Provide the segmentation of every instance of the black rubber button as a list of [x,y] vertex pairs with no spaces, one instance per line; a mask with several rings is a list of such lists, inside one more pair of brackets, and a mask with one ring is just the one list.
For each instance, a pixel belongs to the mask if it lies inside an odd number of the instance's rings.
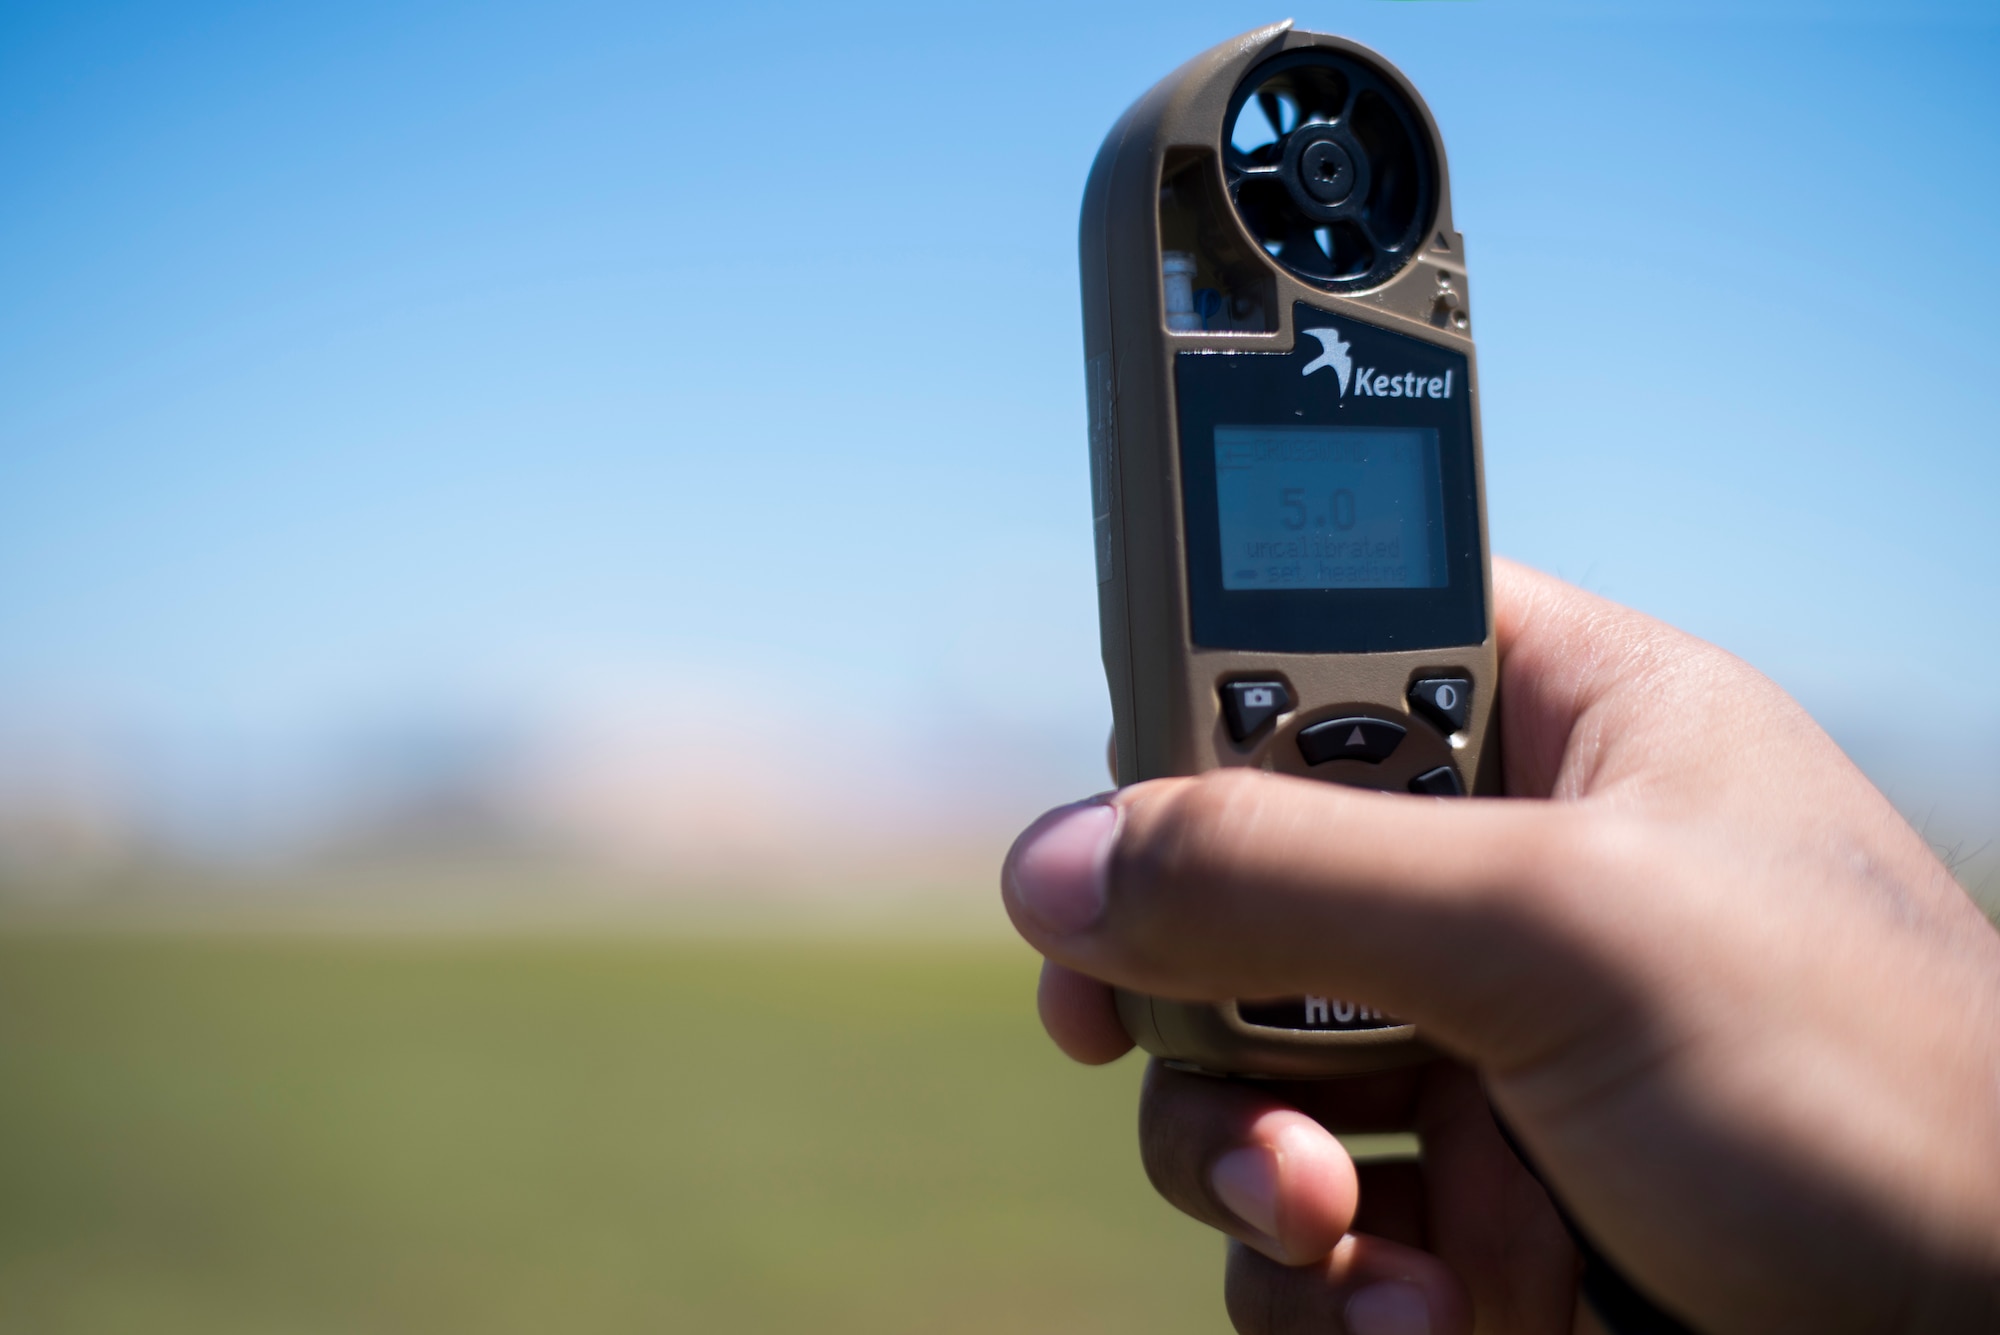
[[1262,728],[1275,717],[1292,709],[1293,703],[1285,685],[1276,681],[1232,681],[1224,684],[1221,689],[1226,724],[1233,739],[1240,743]]
[[1310,766],[1338,759],[1358,760],[1370,763],[1379,763],[1393,753],[1406,735],[1406,729],[1396,723],[1368,717],[1351,717],[1325,721],[1302,730],[1297,737],[1302,756]]
[[1457,771],[1449,766],[1442,766],[1415,777],[1408,783],[1409,791],[1416,794],[1446,797],[1465,796],[1465,790]]
[[1470,679],[1455,677],[1418,680],[1410,687],[1408,698],[1413,707],[1436,722],[1448,732],[1462,731],[1468,725],[1473,687]]

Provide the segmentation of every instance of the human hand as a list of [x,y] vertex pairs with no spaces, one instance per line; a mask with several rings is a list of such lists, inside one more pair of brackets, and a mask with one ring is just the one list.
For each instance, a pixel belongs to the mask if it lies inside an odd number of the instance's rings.
[[[1589,1236],[1641,1287],[1704,1331],[2000,1330],[2000,939],[1925,844],[1787,695],[1737,659],[1668,627],[1520,567],[1495,563],[1507,790],[1520,801],[1418,799],[1236,769],[1141,784],[1043,817],[1016,842],[1002,879],[1014,924],[1045,957],[1041,1014],[1056,1043],[1080,1061],[1107,1062],[1128,1049],[1108,985],[1190,1000],[1306,993],[1341,995],[1407,1019],[1453,1060],[1359,1080],[1288,1084],[1212,1080],[1154,1066],[1142,1100],[1141,1151],[1154,1184],[1180,1209],[1232,1235],[1228,1304],[1240,1331],[1409,1335],[1570,1330],[1575,1319],[1575,1257],[1546,1197],[1498,1136],[1489,1098]],[[1423,1165],[1353,1165],[1329,1131],[1417,1129]]]

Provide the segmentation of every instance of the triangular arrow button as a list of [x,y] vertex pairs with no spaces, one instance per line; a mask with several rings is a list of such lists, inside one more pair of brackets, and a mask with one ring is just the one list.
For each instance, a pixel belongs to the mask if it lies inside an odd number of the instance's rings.
[[1365,716],[1348,716],[1321,721],[1301,729],[1296,738],[1303,758],[1309,765],[1319,765],[1331,761],[1379,763],[1393,753],[1406,735],[1405,726],[1387,719]]

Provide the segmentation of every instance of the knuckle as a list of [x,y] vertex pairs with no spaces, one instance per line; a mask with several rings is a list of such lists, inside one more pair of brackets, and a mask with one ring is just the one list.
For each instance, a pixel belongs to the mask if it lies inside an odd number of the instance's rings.
[[1210,1119],[1201,1116],[1201,1096],[1215,1092],[1189,1083],[1197,1081],[1212,1085],[1209,1078],[1178,1073],[1155,1060],[1149,1063],[1141,1094],[1139,1116],[1139,1141],[1142,1167],[1155,1191],[1171,1204],[1205,1222],[1216,1223],[1222,1216],[1211,1207],[1204,1179],[1205,1162],[1212,1148],[1205,1130]]
[[1570,910],[1576,896],[1584,896],[1588,904],[1600,903],[1604,886],[1629,884],[1647,877],[1648,870],[1671,862],[1673,849],[1661,847],[1660,835],[1651,822],[1618,813],[1571,806],[1551,810],[1552,819],[1542,837],[1523,855],[1516,893],[1530,893],[1546,907]]
[[1224,1289],[1225,1307],[1232,1326],[1239,1335],[1273,1335],[1279,1329],[1275,1322],[1274,1264],[1247,1247],[1233,1242],[1228,1249]]
[[1532,916],[1571,918],[1580,907],[1589,908],[1602,900],[1604,886],[1627,883],[1661,855],[1647,822],[1579,804],[1552,804],[1539,811],[1536,818],[1508,832],[1505,845],[1492,861],[1489,874],[1476,880],[1472,892]]
[[1230,977],[1256,949],[1269,925],[1259,925],[1255,907],[1299,873],[1272,850],[1308,818],[1324,823],[1331,805],[1346,800],[1333,785],[1271,776],[1257,770],[1225,769],[1162,784],[1138,795],[1125,806],[1121,832],[1109,858],[1105,931],[1099,940],[1146,982],[1140,989],[1187,998],[1229,996]]
[[1127,828],[1113,855],[1111,870],[1113,886],[1141,888],[1149,898],[1170,897],[1188,888],[1212,883],[1232,865],[1246,824],[1254,819],[1256,804],[1269,785],[1262,775],[1250,771],[1221,769],[1183,782],[1129,810]]
[[1128,812],[1126,828],[1113,851],[1109,869],[1109,917],[1130,963],[1147,972],[1182,973],[1191,964],[1190,950],[1208,939],[1205,919],[1217,911],[1215,887],[1232,880],[1232,868],[1238,867],[1239,824],[1248,817],[1258,776],[1219,771],[1177,784]]
[[1141,1162],[1150,1183],[1159,1194],[1170,1201],[1178,1198],[1186,1169],[1186,1139],[1171,1090],[1172,1079],[1156,1061],[1149,1064],[1140,1102],[1139,1131]]
[[1316,1335],[1329,1329],[1333,1314],[1322,1309],[1329,1304],[1314,1302],[1308,1288],[1318,1271],[1288,1269],[1238,1241],[1230,1244],[1224,1284],[1225,1307],[1237,1335]]

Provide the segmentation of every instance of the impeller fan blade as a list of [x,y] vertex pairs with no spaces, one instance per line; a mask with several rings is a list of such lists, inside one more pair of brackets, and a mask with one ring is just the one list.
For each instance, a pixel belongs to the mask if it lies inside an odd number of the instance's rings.
[[1289,131],[1283,120],[1283,102],[1274,92],[1260,90],[1256,96],[1257,103],[1270,127],[1274,139],[1281,141]]
[[[1404,96],[1365,61],[1329,51],[1296,51],[1278,55],[1253,71],[1230,98],[1231,134],[1223,148],[1224,179],[1239,218],[1264,250],[1296,276],[1342,292],[1379,286],[1407,266],[1419,247],[1436,202],[1435,172],[1421,118]],[[1338,174],[1353,168],[1347,193],[1327,199],[1330,161]],[[1253,132],[1252,102],[1276,140],[1267,142]],[[1337,147],[1338,154],[1317,149],[1322,141]]]
[[1333,276],[1333,267],[1330,257],[1322,248],[1312,229],[1302,221],[1294,221],[1275,257],[1286,266],[1311,277],[1328,278]]
[[1299,110],[1299,121],[1336,121],[1345,109],[1347,101],[1347,87],[1344,83],[1316,80],[1307,78],[1295,87],[1294,94]]

